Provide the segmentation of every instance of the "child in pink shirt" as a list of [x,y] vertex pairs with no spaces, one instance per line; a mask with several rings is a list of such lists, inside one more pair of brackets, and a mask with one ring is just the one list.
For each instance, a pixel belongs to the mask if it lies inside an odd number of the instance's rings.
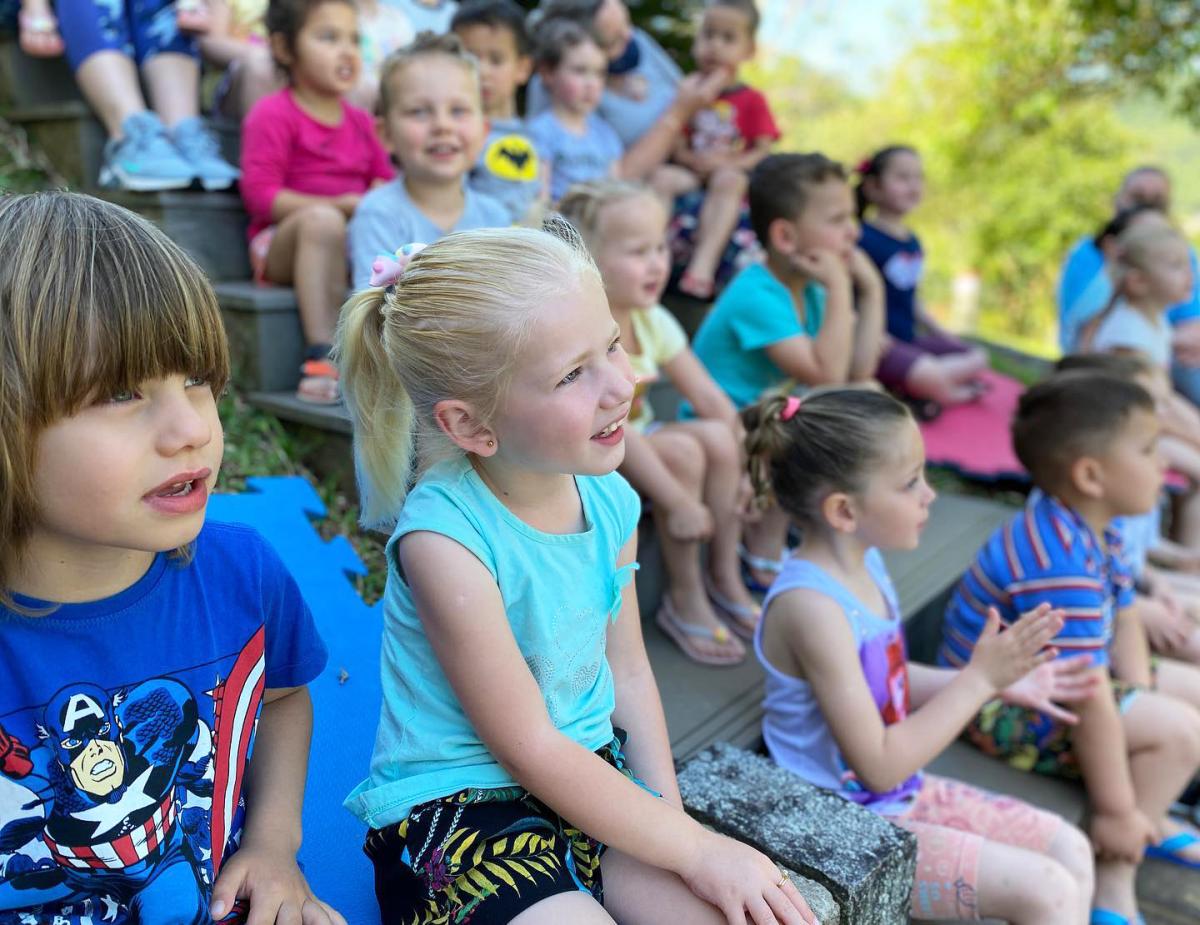
[[290,86],[257,102],[243,123],[241,194],[250,217],[250,256],[256,279],[295,287],[302,328],[308,345],[297,394],[303,400],[326,404],[340,401],[336,369],[327,358],[339,310],[347,287],[346,226],[364,192],[394,175],[389,158],[377,137],[371,115],[344,102],[343,97],[357,85],[360,68],[358,25],[354,6],[346,0],[271,0],[266,19],[274,56],[288,74]]

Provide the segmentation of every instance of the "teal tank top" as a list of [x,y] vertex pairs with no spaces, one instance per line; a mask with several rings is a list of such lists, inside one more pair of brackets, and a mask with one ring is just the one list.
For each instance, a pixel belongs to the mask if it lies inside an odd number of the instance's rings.
[[636,529],[640,513],[639,497],[619,474],[575,477],[587,526],[583,533],[546,534],[521,521],[496,498],[465,459],[460,457],[431,467],[408,496],[386,550],[388,566],[381,659],[382,711],[368,777],[346,797],[345,807],[375,829],[400,821],[418,804],[468,788],[490,789],[516,784],[496,761],[472,726],[446,678],[420,623],[411,594],[398,566],[397,541],[411,532],[429,531],[450,537],[474,554],[497,581],[515,640],[542,692],[548,715],[560,732],[593,752],[613,737],[611,716],[615,703],[612,674],[605,655],[607,625],[618,616],[622,590],[637,565],[617,569],[618,554]]

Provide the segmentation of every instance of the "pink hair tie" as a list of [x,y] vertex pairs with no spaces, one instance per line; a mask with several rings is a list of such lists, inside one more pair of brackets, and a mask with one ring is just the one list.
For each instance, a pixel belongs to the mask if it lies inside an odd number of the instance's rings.
[[372,272],[368,282],[370,287],[391,287],[402,277],[413,257],[424,249],[427,245],[420,243],[410,243],[395,251],[394,255],[381,255],[375,258],[372,264]]
[[800,408],[802,403],[802,399],[794,395],[789,395],[785,401],[785,404],[780,414],[780,419],[786,422],[796,415]]

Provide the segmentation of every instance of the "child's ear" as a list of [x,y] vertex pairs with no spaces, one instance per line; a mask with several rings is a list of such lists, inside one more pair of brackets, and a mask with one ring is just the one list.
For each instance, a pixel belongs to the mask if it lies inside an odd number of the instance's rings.
[[832,492],[822,500],[820,507],[823,518],[834,530],[844,533],[853,533],[857,528],[857,510],[853,498],[845,492]]
[[440,429],[454,444],[464,451],[483,457],[493,455],[496,450],[496,440],[494,432],[481,421],[470,404],[454,399],[444,399],[434,406],[434,417]]
[[524,86],[531,78],[533,71],[533,58],[529,55],[518,55],[515,71],[517,79],[517,86]]
[[783,254],[793,254],[796,248],[796,234],[793,222],[783,218],[775,218],[768,227],[768,247]]
[[269,45],[272,57],[277,62],[284,67],[289,67],[294,63],[294,59],[286,34],[276,32],[269,35]]
[[1103,461],[1093,456],[1085,456],[1078,457],[1071,465],[1068,474],[1074,489],[1087,498],[1093,500],[1102,500],[1106,494]]

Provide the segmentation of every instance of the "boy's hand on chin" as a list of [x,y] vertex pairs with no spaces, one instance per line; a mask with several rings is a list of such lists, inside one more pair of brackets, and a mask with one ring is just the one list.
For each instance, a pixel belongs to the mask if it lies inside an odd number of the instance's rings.
[[345,919],[328,905],[316,898],[299,868],[294,855],[283,848],[259,847],[245,844],[223,864],[214,888],[210,911],[214,920],[219,922],[231,910],[238,899],[248,900],[250,910],[245,925],[347,925]]

